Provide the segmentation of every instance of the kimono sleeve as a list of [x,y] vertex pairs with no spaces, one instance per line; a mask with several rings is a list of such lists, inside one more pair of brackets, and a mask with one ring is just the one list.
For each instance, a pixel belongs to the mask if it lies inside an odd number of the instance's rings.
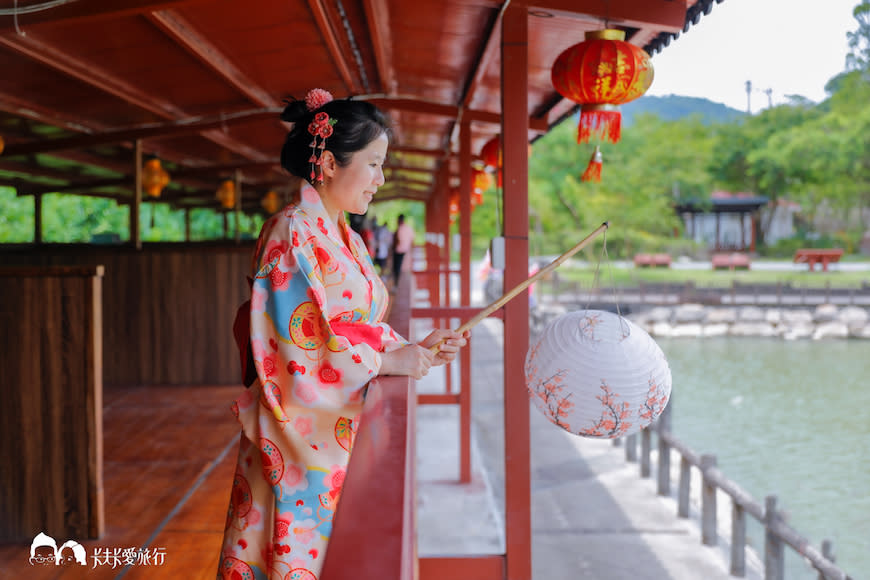
[[261,384],[278,386],[283,398],[292,398],[293,402],[304,407],[337,409],[361,403],[363,388],[379,371],[381,360],[378,350],[366,341],[355,344],[348,338],[336,333],[328,318],[327,293],[323,287],[320,269],[310,244],[296,245],[283,240],[273,240],[266,250],[262,268],[257,273],[252,284],[251,317],[251,333],[253,356]]

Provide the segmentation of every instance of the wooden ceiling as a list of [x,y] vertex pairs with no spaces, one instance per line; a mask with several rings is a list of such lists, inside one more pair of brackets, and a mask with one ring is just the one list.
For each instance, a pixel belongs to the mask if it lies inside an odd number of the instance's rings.
[[[134,144],[139,139],[145,154],[159,156],[173,179],[161,199],[179,207],[218,207],[215,192],[220,181],[241,172],[244,211],[256,211],[266,190],[288,188],[288,177],[277,161],[288,126],[278,119],[285,98],[302,98],[309,88],[321,87],[338,96],[373,100],[390,114],[394,127],[387,179],[378,198],[429,199],[440,177],[457,175],[459,120],[471,120],[473,153],[500,130],[500,23],[507,2],[491,0],[15,0],[0,0],[0,135],[6,143],[0,158],[0,185],[14,186],[21,196],[61,191],[111,197],[128,204],[134,197]],[[560,97],[550,82],[550,67],[560,51],[582,40],[584,32],[609,25],[627,30],[627,40],[655,54],[710,9],[715,0],[535,0],[529,3],[529,139],[536,138],[573,111],[575,104]]]

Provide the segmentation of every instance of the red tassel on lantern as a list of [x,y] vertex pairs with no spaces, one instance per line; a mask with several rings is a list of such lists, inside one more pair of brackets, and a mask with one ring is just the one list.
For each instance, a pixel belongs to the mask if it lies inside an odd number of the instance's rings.
[[621,138],[621,115],[615,106],[607,105],[590,105],[582,107],[578,127],[578,143],[586,143],[593,140],[600,141],[608,141],[616,144]]
[[587,167],[582,175],[581,180],[585,182],[595,181],[596,182],[600,182],[603,163],[602,155],[599,146],[596,145]]

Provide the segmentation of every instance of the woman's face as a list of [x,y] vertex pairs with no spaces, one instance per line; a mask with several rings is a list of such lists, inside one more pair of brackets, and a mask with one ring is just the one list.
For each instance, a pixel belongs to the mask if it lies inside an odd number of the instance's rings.
[[386,134],[382,134],[363,149],[353,154],[348,165],[343,167],[335,164],[332,177],[329,181],[328,186],[321,190],[321,196],[329,213],[337,218],[341,210],[356,214],[365,214],[369,205],[380,186],[384,184],[383,164],[386,158],[388,145],[388,138]]

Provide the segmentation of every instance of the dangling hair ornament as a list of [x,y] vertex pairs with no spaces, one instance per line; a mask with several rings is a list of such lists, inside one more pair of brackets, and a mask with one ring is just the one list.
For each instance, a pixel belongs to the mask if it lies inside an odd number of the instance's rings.
[[[308,131],[313,137],[311,144],[312,151],[309,161],[311,165],[310,181],[314,181],[316,176],[318,182],[322,184],[324,180],[322,168],[322,153],[326,145],[326,139],[332,135],[334,126],[338,120],[331,119],[326,112],[321,111],[315,114],[314,120],[308,125]],[[305,104],[309,112],[315,111],[333,100],[333,96],[328,91],[321,89],[313,89],[305,96]],[[316,167],[320,168],[318,174]]]

